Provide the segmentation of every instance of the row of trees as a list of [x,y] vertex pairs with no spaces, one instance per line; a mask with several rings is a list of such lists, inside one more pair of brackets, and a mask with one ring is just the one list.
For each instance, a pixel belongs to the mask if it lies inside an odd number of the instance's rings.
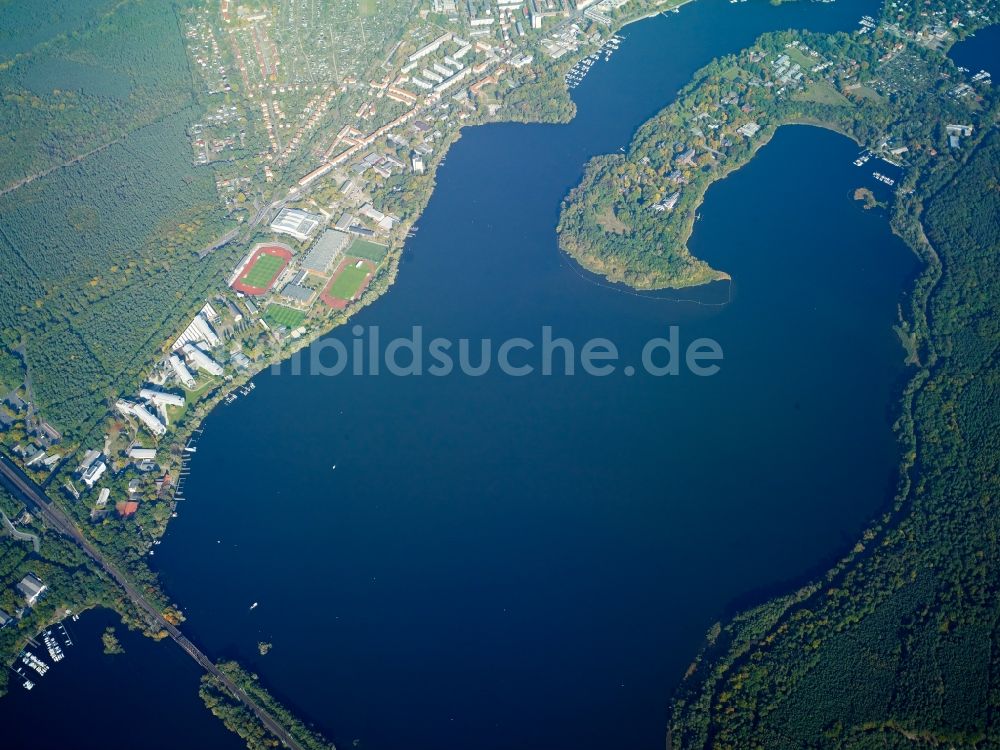
[[[223,720],[227,728],[239,735],[251,750],[281,746],[278,740],[263,727],[252,712],[230,694],[214,676],[207,675],[202,678],[200,692],[203,701],[215,716]],[[244,670],[235,661],[218,664],[220,670],[286,729],[300,745],[308,750],[333,750],[333,744],[301,721],[287,708],[280,703],[260,685],[257,676]]]

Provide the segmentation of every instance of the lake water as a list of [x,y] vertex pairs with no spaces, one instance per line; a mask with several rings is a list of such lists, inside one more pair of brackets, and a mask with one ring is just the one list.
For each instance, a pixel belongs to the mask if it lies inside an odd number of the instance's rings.
[[[108,610],[86,612],[78,622],[67,621],[65,625],[74,645],[64,649],[65,659],[51,667],[44,677],[32,677],[36,687],[30,692],[23,690],[15,675],[10,675],[9,694],[0,700],[0,715],[5,717],[3,747],[17,750],[24,748],[72,748],[76,750],[175,750],[180,747],[237,750],[246,746],[205,709],[197,693],[202,670],[170,641],[157,643],[122,626],[118,617]],[[125,654],[105,656],[101,636],[107,626],[114,626]],[[51,664],[44,647],[31,651]]]
[[948,53],[957,65],[967,68],[973,74],[985,69],[993,75],[1000,76],[1000,25],[995,24],[978,31],[975,35],[955,44]]
[[[438,174],[438,186],[391,291],[352,322],[379,328],[384,341],[423,325],[425,338],[540,338],[542,325],[579,346],[596,335],[615,341],[625,362],[637,364],[644,343],[678,325],[682,342],[712,336],[725,351],[721,372],[713,377],[608,376],[436,377],[260,375],[253,396],[217,410],[207,419],[180,510],[155,558],[169,593],[186,608],[185,631],[214,658],[236,656],[257,671],[274,693],[344,747],[457,749],[662,747],[669,698],[710,625],[733,606],[797,584],[842,554],[892,494],[899,455],[890,427],[903,378],[902,351],[891,327],[917,264],[878,212],[866,212],[850,195],[872,175],[851,165],[858,147],[836,134],[802,127],[783,129],[750,165],[710,190],[690,245],[693,253],[734,276],[734,283],[678,293],[630,294],[584,274],[559,253],[554,232],[561,201],[593,154],[615,151],[711,57],[744,47],[764,30],[804,25],[819,31],[852,28],[875,2],[741,4],[703,0],[628,28],[622,50],[574,92],[580,113],[569,126],[496,125],[467,130]],[[259,656],[257,641],[272,642],[271,654]],[[330,335],[351,344],[350,327]]]

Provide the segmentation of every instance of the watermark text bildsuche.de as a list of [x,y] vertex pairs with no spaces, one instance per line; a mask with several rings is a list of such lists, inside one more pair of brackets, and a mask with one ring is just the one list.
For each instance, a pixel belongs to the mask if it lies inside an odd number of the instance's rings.
[[297,352],[283,365],[278,363],[272,368],[276,373],[296,375],[390,375],[404,377],[427,375],[442,377],[457,373],[477,378],[495,370],[512,377],[523,377],[538,373],[547,376],[571,376],[579,374],[603,378],[619,372],[629,377],[640,371],[655,377],[676,376],[687,373],[700,377],[713,376],[721,370],[723,349],[715,339],[700,337],[684,343],[679,326],[670,326],[662,337],[649,338],[642,347],[638,365],[622,363],[618,347],[609,338],[597,337],[578,342],[554,335],[552,326],[543,326],[535,340],[523,337],[514,337],[501,340],[460,338],[426,337],[422,326],[413,326],[409,335],[384,340],[379,327],[354,325],[351,329],[352,338],[344,340],[331,336],[314,342],[308,349]]

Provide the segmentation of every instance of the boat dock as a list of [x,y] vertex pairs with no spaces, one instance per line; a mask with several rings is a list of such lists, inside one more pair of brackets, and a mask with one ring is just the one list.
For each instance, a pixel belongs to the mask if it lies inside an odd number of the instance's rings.
[[614,35],[607,40],[594,52],[576,63],[564,76],[565,83],[569,89],[573,89],[580,85],[592,67],[596,63],[603,57],[605,62],[610,61],[613,53],[619,49],[621,43],[626,38],[620,35]]

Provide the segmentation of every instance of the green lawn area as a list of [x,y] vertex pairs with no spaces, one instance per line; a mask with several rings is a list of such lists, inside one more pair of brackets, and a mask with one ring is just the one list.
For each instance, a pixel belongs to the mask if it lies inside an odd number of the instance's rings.
[[281,305],[275,304],[270,304],[266,309],[264,313],[264,318],[267,323],[277,326],[284,326],[291,329],[299,327],[305,319],[305,313],[299,310]]
[[242,280],[245,285],[260,288],[266,287],[275,275],[284,265],[284,260],[279,257],[266,254],[262,254],[245,274]]
[[345,300],[350,300],[354,298],[369,272],[369,268],[364,264],[359,268],[352,264],[347,266],[336,278],[331,284],[328,290],[328,295],[333,298]]
[[386,246],[382,245],[366,240],[355,238],[348,250],[348,254],[355,257],[367,259],[372,261],[377,264],[384,258],[388,250]]
[[188,404],[193,404],[202,398],[211,390],[219,384],[219,379],[202,372],[194,373],[197,379],[196,385],[194,389],[189,390],[185,388],[185,397]]
[[851,96],[864,99],[868,99],[877,103],[884,103],[885,99],[880,94],[870,87],[862,85],[852,89],[849,92]]
[[800,65],[806,72],[823,61],[822,58],[814,58],[795,47],[789,47],[784,49],[784,53],[787,54],[791,61]]
[[819,81],[808,85],[803,91],[797,93],[792,97],[798,100],[802,100],[835,106],[851,106],[852,102],[845,96],[835,89],[833,85],[825,81]]
[[741,76],[745,75],[745,71],[738,65],[734,64],[723,69],[719,74],[720,79],[733,80]]

